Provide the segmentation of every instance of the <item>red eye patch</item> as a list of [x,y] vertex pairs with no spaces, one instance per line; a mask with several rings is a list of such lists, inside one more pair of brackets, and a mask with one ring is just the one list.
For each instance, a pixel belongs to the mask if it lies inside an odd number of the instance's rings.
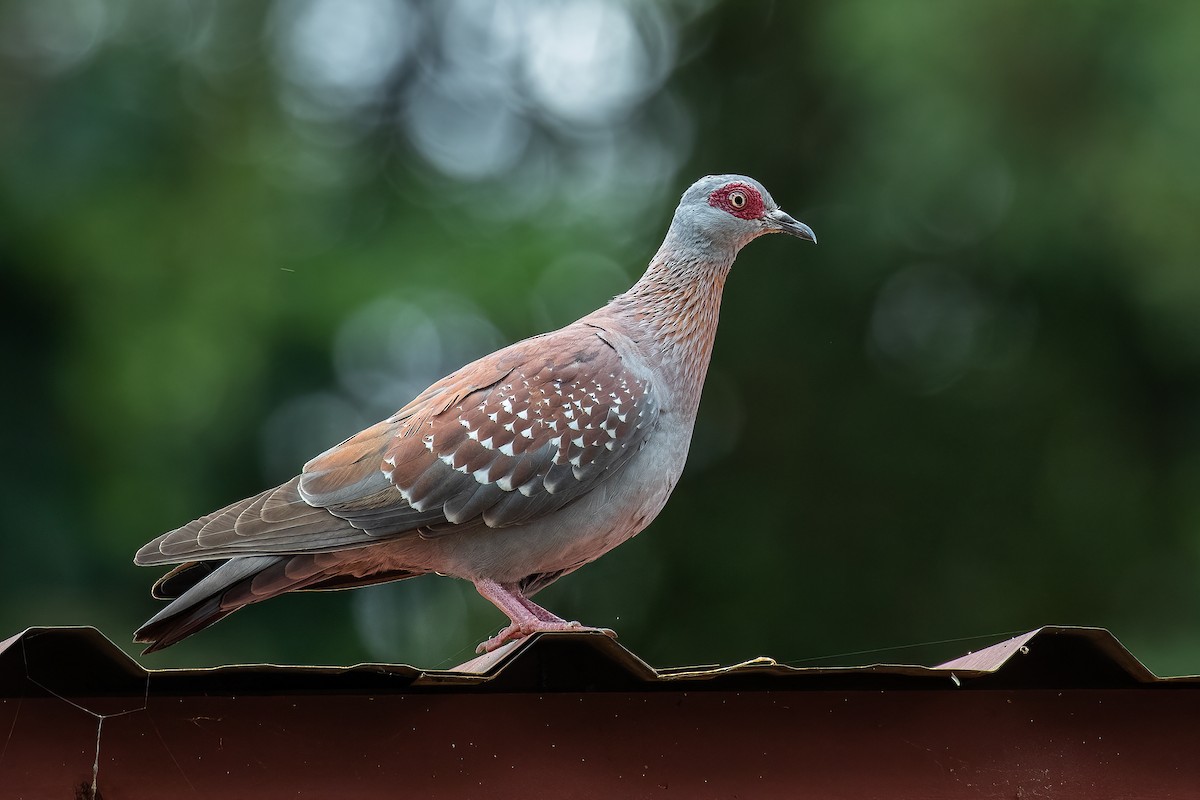
[[[710,206],[723,210],[738,218],[749,220],[761,217],[764,212],[764,204],[760,193],[753,187],[743,183],[735,182],[723,186],[713,191],[707,200]],[[744,198],[744,202],[739,208],[730,198],[736,194],[740,194]]]

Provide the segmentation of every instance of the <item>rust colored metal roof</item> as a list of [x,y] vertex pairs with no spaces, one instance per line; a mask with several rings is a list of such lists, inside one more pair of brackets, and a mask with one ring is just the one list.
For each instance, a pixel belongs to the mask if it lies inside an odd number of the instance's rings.
[[383,793],[422,797],[888,797],[1196,797],[1200,774],[1194,751],[1200,720],[1200,678],[1157,678],[1103,629],[1044,627],[935,667],[904,665],[795,668],[764,658],[726,667],[655,670],[615,641],[594,633],[543,634],[446,671],[376,664],[341,667],[230,666],[211,669],[146,671],[93,628],[33,628],[0,644],[0,797],[89,797],[94,783],[102,797],[378,797]]

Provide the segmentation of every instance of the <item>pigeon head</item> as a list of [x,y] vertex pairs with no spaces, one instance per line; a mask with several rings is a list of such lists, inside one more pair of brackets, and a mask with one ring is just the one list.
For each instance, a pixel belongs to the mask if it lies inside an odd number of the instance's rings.
[[813,230],[781,210],[764,187],[756,180],[744,176],[728,174],[703,177],[685,191],[675,215],[672,227],[681,235],[696,242],[730,248],[735,252],[757,237],[771,233],[786,233],[814,242],[816,238]]

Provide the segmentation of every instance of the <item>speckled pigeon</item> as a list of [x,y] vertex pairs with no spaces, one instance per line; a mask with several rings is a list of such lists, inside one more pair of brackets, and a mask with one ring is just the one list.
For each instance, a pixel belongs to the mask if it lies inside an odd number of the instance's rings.
[[605,306],[560,330],[529,338],[481,358],[432,385],[395,414],[310,460],[296,478],[159,536],[136,553],[138,565],[180,564],[154,584],[153,595],[172,601],[135,633],[149,652],[169,646],[243,607],[289,591],[351,588],[435,572],[468,580],[512,622],[478,648],[481,653],[536,632],[587,628],[549,613],[530,599],[538,590],[597,558],[644,529],[663,508],[684,467],[713,344],[724,283],[739,249],[763,234],[784,232],[815,242],[813,230],[781,211],[761,184],[745,176],[721,175],[702,178],[684,193],[664,241],[641,279]]

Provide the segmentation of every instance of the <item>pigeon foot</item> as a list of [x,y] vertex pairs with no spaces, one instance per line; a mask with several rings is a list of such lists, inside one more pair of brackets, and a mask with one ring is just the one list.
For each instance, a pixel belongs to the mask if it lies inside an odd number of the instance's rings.
[[560,632],[564,631],[587,632],[598,632],[615,639],[617,634],[612,629],[585,626],[577,621],[549,621],[538,620],[519,625],[514,622],[494,636],[479,644],[476,649],[477,655],[491,652],[509,642],[522,639],[534,633],[544,631]]

